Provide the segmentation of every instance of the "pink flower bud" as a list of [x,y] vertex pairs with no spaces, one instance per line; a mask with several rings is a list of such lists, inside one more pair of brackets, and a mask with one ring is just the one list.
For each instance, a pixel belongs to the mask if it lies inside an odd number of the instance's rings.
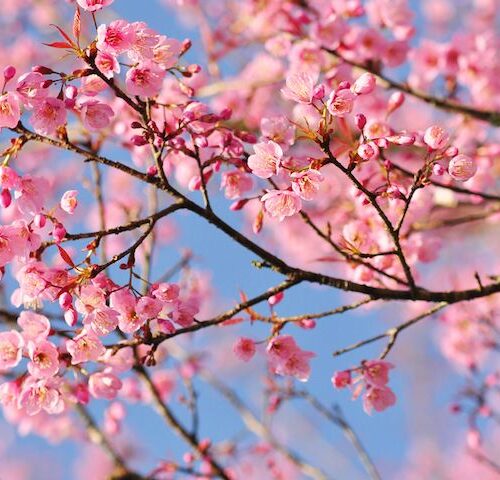
[[334,387],[337,388],[344,388],[347,386],[351,384],[351,372],[347,370],[345,371],[335,372],[331,380]]
[[0,205],[4,208],[8,208],[10,205],[12,201],[12,197],[9,189],[2,189],[1,193],[0,194]]
[[380,148],[388,148],[389,144],[388,140],[385,138],[380,138],[375,140],[375,144]]
[[52,232],[53,237],[55,242],[57,243],[61,242],[64,238],[67,232],[63,225],[60,223],[56,223]]
[[231,108],[225,108],[220,112],[219,116],[221,120],[225,121],[230,119],[232,115],[232,111]]
[[351,85],[350,82],[346,81],[341,81],[339,85],[337,90],[348,89],[352,86]]
[[365,115],[361,114],[356,114],[355,119],[355,123],[357,127],[359,130],[363,130],[367,122]]
[[281,302],[283,300],[284,296],[284,292],[280,292],[268,298],[268,301],[269,305],[274,306]]
[[302,319],[298,324],[301,328],[309,330],[310,329],[314,329],[316,326],[316,321],[313,319]]
[[16,69],[13,65],[9,65],[5,67],[3,73],[5,82],[7,82],[13,78],[16,74]]
[[34,225],[38,228],[43,228],[46,224],[46,216],[42,214],[37,214],[34,218]]
[[74,308],[70,308],[64,312],[64,319],[68,326],[73,327],[75,326],[78,320],[78,315],[75,309]]
[[448,168],[448,173],[453,179],[457,181],[464,182],[468,180],[474,176],[477,170],[477,166],[473,159],[468,156],[460,154],[451,159]]
[[441,126],[434,125],[426,129],[423,138],[424,142],[433,150],[437,150],[441,149],[445,147],[449,140],[449,135]]
[[68,310],[72,305],[72,296],[67,292],[63,292],[59,297],[59,303],[60,307],[64,310]]
[[449,146],[444,153],[444,156],[448,158],[452,158],[458,155],[459,151],[457,147],[453,146]]
[[201,66],[197,64],[192,64],[187,67],[187,71],[192,74],[195,74],[200,72],[201,70]]
[[231,211],[236,211],[240,210],[245,206],[248,201],[248,199],[239,199],[232,203],[229,208],[230,208]]
[[434,164],[433,169],[433,174],[438,175],[436,176],[441,176],[444,174],[445,170],[445,169],[442,165],[438,164]]
[[358,95],[369,94],[375,89],[376,85],[376,79],[374,75],[368,72],[366,72],[359,77],[352,86],[351,90]]
[[362,159],[367,160],[368,160],[375,156],[376,152],[372,141],[371,143],[365,144],[361,144],[358,148],[357,153]]
[[322,84],[318,84],[320,85],[316,86],[313,92],[313,99],[316,100],[321,100],[325,95],[325,86]]
[[405,95],[401,92],[394,92],[390,97],[388,102],[387,109],[387,113],[390,114],[396,110],[404,103],[405,99]]
[[148,142],[147,140],[144,136],[140,135],[134,135],[131,139],[131,143],[136,146],[143,146],[147,144]]
[[77,196],[78,192],[75,190],[69,190],[64,193],[60,201],[60,205],[63,210],[69,214],[73,214],[78,204]]
[[39,73],[43,75],[45,75],[55,73],[52,69],[49,68],[44,66],[39,65],[37,66],[32,67],[32,71],[35,73]]
[[158,169],[156,166],[152,165],[153,166],[149,166],[146,173],[148,176],[153,177],[157,175],[158,173]]
[[66,88],[65,93],[66,98],[73,100],[77,97],[78,93],[78,91],[77,87],[71,85]]

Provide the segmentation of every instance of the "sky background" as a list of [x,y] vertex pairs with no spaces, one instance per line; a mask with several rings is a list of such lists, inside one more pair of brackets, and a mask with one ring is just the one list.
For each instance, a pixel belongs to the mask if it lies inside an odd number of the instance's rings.
[[[319,321],[316,329],[311,331],[293,330],[300,347],[316,351],[318,355],[312,362],[313,370],[308,386],[325,404],[338,404],[376,462],[385,478],[398,478],[397,472],[407,460],[416,444],[421,441],[453,446],[453,438],[463,423],[450,415],[447,407],[452,391],[460,382],[436,350],[433,335],[427,333],[433,320],[429,319],[401,336],[390,358],[398,367],[391,375],[391,386],[399,397],[396,406],[381,414],[367,416],[362,409],[361,401],[352,402],[348,391],[333,391],[329,380],[333,372],[359,363],[362,359],[378,356],[384,344],[377,343],[336,359],[332,358],[331,352],[356,341],[384,331],[390,326],[406,319],[409,314],[396,303],[390,308],[370,308]],[[182,213],[175,216],[180,236],[156,259],[155,266],[158,274],[178,259],[182,248],[188,246],[195,254],[195,266],[210,273],[218,296],[217,306],[220,311],[229,306],[242,288],[250,297],[279,282],[279,277],[266,271],[257,271],[250,263],[256,258],[199,219]],[[321,458],[321,464],[327,471],[342,472],[335,477],[352,480],[366,477],[350,445],[339,430],[320,421],[312,411],[294,402],[277,415],[290,427],[288,442],[292,445],[300,445],[301,453],[308,458]],[[71,480],[78,457],[75,445],[68,442],[52,447],[36,437],[16,438],[12,428],[3,426],[7,457],[25,461],[38,467],[33,480]],[[137,452],[134,461],[139,467],[151,468],[156,460],[186,451],[184,446],[154,414],[145,407],[130,406],[126,434],[143,445],[144,452]],[[113,7],[119,16],[131,21],[143,20],[160,33],[181,39],[190,37],[194,45],[188,60],[197,62],[197,33],[153,0],[132,1],[116,0]],[[222,439],[241,429],[240,421],[221,398],[210,389],[200,386],[201,424],[202,436]],[[320,287],[302,287],[288,292],[278,311],[283,315],[326,310],[348,303],[354,298]],[[244,379],[259,378],[265,370],[259,361],[242,367],[248,374],[228,380],[257,411],[260,398]],[[202,332],[192,341],[201,343],[212,342],[213,356],[230,355],[237,329],[215,333]],[[234,225],[238,225],[238,215],[227,211],[228,202],[220,198],[215,203],[216,211]],[[252,337],[264,338],[266,330],[258,325],[251,330]],[[230,378],[230,372],[218,371],[219,376]],[[99,419],[102,413],[102,404],[94,412]],[[411,407],[419,404],[419,411]]]

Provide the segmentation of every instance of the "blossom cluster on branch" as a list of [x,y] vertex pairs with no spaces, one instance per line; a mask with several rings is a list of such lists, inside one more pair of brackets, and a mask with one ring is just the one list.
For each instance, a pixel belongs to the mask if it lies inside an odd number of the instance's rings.
[[[467,32],[441,44],[419,36],[414,7],[408,0],[309,0],[174,2],[180,12],[198,21],[208,67],[188,62],[193,42],[169,37],[141,22],[112,17],[113,0],[46,1],[48,8],[60,3],[67,10],[52,24],[51,39],[32,49],[57,54],[48,61],[40,54],[5,65],[0,100],[1,157],[0,176],[0,267],[5,298],[0,315],[0,402],[5,418],[23,433],[35,433],[53,441],[84,438],[100,446],[112,461],[99,478],[226,478],[331,478],[337,476],[287,446],[266,419],[258,419],[237,392],[218,379],[204,353],[183,349],[197,331],[227,331],[231,342],[230,357],[222,361],[244,370],[246,362],[264,362],[266,414],[275,419],[293,399],[302,399],[321,416],[345,433],[371,479],[382,477],[342,412],[304,390],[325,342],[335,358],[381,341],[379,358],[365,359],[360,355],[351,367],[337,369],[332,359],[330,378],[321,379],[335,397],[350,388],[354,400],[361,395],[365,413],[381,412],[396,404],[397,392],[388,375],[399,364],[385,359],[413,326],[439,313],[438,344],[444,356],[467,376],[466,384],[450,402],[452,412],[468,414],[467,443],[471,460],[489,475],[499,474],[500,466],[489,453],[488,432],[500,423],[498,351],[500,343],[499,303],[500,283],[494,230],[499,220],[500,90],[494,11],[479,3]],[[252,297],[244,293],[226,310],[217,307],[210,279],[192,266],[193,253],[187,251],[170,270],[160,254],[176,232],[172,217],[183,210],[254,256],[256,282],[263,269],[281,277],[279,283]],[[189,448],[182,459],[165,458],[144,475],[133,471],[124,449],[112,439],[124,429],[127,403],[151,404]],[[200,436],[197,381],[215,388],[238,413],[256,439],[251,447],[233,438],[222,442]],[[381,303],[397,302],[394,325],[373,336],[358,331],[358,342],[339,350],[330,339],[314,335],[318,323],[351,310],[367,312]],[[306,313],[281,315],[286,300],[307,283],[355,295],[354,301],[319,313],[305,300]],[[230,78],[221,63],[236,53],[249,60]],[[97,400],[107,401],[102,426],[92,415]],[[401,82],[392,69],[407,64],[408,78]],[[181,404],[191,416],[191,427],[172,405]],[[314,352],[304,348],[303,336],[313,339]]]

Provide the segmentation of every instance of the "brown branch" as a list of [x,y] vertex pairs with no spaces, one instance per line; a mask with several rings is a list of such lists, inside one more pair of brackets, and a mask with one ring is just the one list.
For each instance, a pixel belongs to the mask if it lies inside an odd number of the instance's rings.
[[359,437],[346,420],[339,407],[335,407],[335,412],[325,406],[315,397],[306,391],[298,391],[294,390],[291,394],[305,400],[316,410],[323,416],[335,425],[341,428],[346,437],[354,447],[366,471],[372,480],[381,480],[381,477],[376,467],[362,443]]
[[406,329],[418,322],[428,317],[442,309],[449,304],[445,302],[441,302],[425,312],[395,327],[390,329],[383,333],[353,344],[340,350],[334,352],[332,356],[338,356],[385,338],[389,338],[388,344],[380,356],[381,359],[384,359],[392,349],[399,334]]
[[212,456],[208,450],[201,447],[199,440],[195,434],[189,432],[179,421],[172,411],[162,399],[161,394],[154,383],[146,370],[139,362],[134,368],[137,373],[141,377],[152,396],[152,400],[158,411],[175,433],[183,439],[187,443],[203,458],[208,461],[218,477],[227,480],[231,478],[225,473],[224,469]]
[[436,97],[410,87],[406,84],[391,79],[374,68],[368,65],[349,60],[342,56],[339,52],[323,47],[323,50],[329,53],[345,63],[361,70],[369,72],[375,76],[380,84],[385,88],[390,88],[398,90],[409,95],[425,102],[437,108],[450,112],[463,114],[478,120],[484,121],[496,127],[500,126],[500,112],[496,111],[489,111],[477,109],[473,107],[465,105],[449,100]]

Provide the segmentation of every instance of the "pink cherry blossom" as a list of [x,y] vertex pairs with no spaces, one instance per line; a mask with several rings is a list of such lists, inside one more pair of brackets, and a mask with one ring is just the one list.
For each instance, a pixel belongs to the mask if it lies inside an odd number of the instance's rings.
[[122,386],[120,379],[113,374],[108,372],[98,372],[90,375],[88,384],[89,392],[96,398],[103,398],[109,400],[115,399]]
[[80,110],[84,126],[91,131],[97,131],[108,127],[114,114],[113,109],[108,105],[95,100],[89,100],[84,102],[80,106]]
[[432,126],[427,128],[424,134],[423,139],[426,144],[433,150],[438,150],[446,147],[449,141],[449,134],[441,127],[437,125]]
[[65,407],[64,402],[60,393],[56,387],[51,383],[51,379],[44,379],[38,380],[29,376],[23,383],[22,390],[18,398],[19,408],[23,408],[29,416],[37,415],[43,410],[50,414],[57,414],[62,412]]
[[292,216],[299,212],[302,207],[302,201],[298,194],[293,191],[285,190],[271,190],[261,197],[261,201],[264,203],[267,213],[281,222],[287,217]]
[[33,108],[33,106],[47,96],[49,91],[47,88],[43,88],[44,76],[37,72],[29,72],[22,75],[18,78],[16,90],[19,98],[26,108]]
[[151,97],[157,95],[161,89],[165,75],[165,71],[155,63],[149,60],[147,60],[128,70],[126,77],[126,87],[129,94],[147,97]]
[[59,371],[59,354],[55,345],[50,342],[44,340],[38,343],[30,342],[28,345],[29,356],[31,361],[28,364],[28,372],[35,378],[40,379],[52,377]]
[[343,371],[335,372],[335,373],[332,378],[332,383],[335,388],[344,388],[347,386],[351,385],[352,380],[351,379],[351,372],[347,370]]
[[18,325],[22,329],[21,333],[26,343],[33,342],[37,343],[46,339],[50,331],[50,323],[47,317],[27,310],[21,312],[17,320]]
[[30,118],[30,122],[36,132],[43,135],[50,135],[54,133],[56,129],[64,125],[66,121],[66,111],[64,102],[58,98],[49,97],[42,99],[34,105],[32,114]]
[[476,173],[477,169],[477,165],[472,158],[468,156],[463,154],[459,154],[450,160],[448,168],[448,172],[453,179],[457,181],[464,182],[472,178]]
[[295,143],[295,128],[285,116],[276,116],[274,117],[267,117],[262,119],[260,124],[262,135],[278,144],[283,148],[287,148]]
[[352,92],[358,95],[362,95],[371,93],[376,87],[376,80],[373,74],[366,72],[356,79],[355,83],[351,87]]
[[236,355],[242,360],[246,362],[252,359],[255,354],[256,350],[255,343],[252,339],[244,337],[240,337],[233,346],[233,350]]
[[280,165],[283,155],[283,149],[275,142],[271,140],[254,144],[254,154],[250,155],[248,159],[248,165],[254,174],[261,178],[269,178],[279,172]]
[[19,122],[21,113],[20,110],[19,101],[16,95],[12,92],[8,92],[0,96],[0,129],[5,127],[8,128],[12,128],[16,127],[17,123]]
[[22,348],[24,344],[22,336],[16,330],[10,330],[12,331],[0,332],[0,370],[5,370],[13,368],[20,363],[22,356]]
[[327,102],[327,106],[328,110],[333,116],[342,117],[351,112],[353,108],[356,96],[351,90],[347,89],[341,89],[331,93]]
[[363,363],[363,376],[367,382],[374,386],[383,386],[387,384],[389,380],[389,370],[395,367],[390,363],[385,361],[379,360],[371,360]]
[[225,172],[222,174],[221,185],[221,189],[224,188],[225,190],[225,197],[232,200],[240,198],[244,194],[252,189],[253,183],[251,176],[239,170],[234,170],[229,172]]
[[314,199],[319,190],[320,184],[324,179],[323,175],[318,170],[311,169],[301,172],[295,172],[291,174],[293,191],[301,198],[309,201]]
[[66,212],[70,214],[73,214],[78,204],[77,196],[79,191],[73,190],[69,190],[64,193],[61,199],[60,204],[61,208]]
[[112,78],[116,72],[118,75],[120,72],[120,65],[116,57],[112,54],[106,51],[101,51],[97,53],[95,61],[97,68],[108,78]]
[[123,53],[130,49],[135,39],[135,33],[132,26],[124,20],[116,20],[107,25],[100,25],[97,30],[97,47],[101,52],[105,52],[115,56]]
[[292,73],[286,77],[286,86],[281,91],[282,95],[286,98],[293,101],[304,104],[308,104],[312,103],[315,85],[319,76],[303,71],[296,73]]
[[369,386],[363,396],[363,408],[367,414],[371,414],[373,409],[378,412],[382,412],[387,408],[394,405],[396,402],[396,397],[393,391],[389,387],[381,386]]
[[113,3],[114,0],[77,0],[78,5],[85,10],[90,12],[94,12],[99,10]]
[[104,354],[106,350],[99,338],[92,330],[83,330],[82,332],[71,340],[66,341],[66,347],[72,358],[72,364],[74,365],[85,362],[92,361],[96,361],[100,356]]

